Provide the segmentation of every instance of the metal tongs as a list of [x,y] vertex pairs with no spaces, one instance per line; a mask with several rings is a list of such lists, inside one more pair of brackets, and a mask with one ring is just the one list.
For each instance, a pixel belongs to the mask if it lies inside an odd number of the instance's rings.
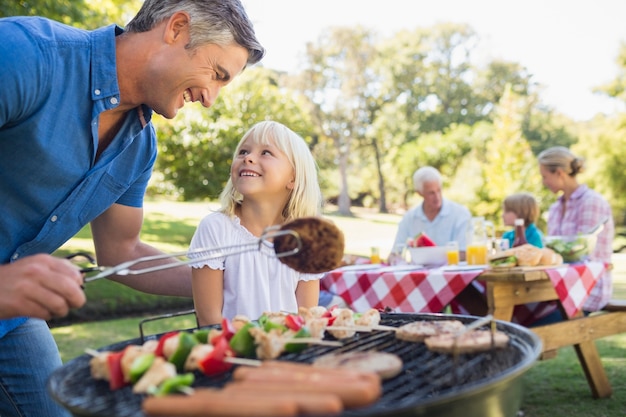
[[[95,266],[82,268],[80,272],[88,274],[96,271],[96,274],[84,278],[84,282],[89,282],[114,275],[138,275],[181,266],[212,259],[234,255],[261,249],[263,243],[280,236],[290,235],[295,238],[295,247],[291,249],[274,254],[279,258],[293,255],[301,251],[302,247],[302,240],[297,232],[289,229],[281,230],[279,225],[267,227],[257,241],[242,245],[235,245],[211,248],[200,248],[189,251],[155,255],[142,257],[121,263],[115,266]],[[183,258],[176,262],[162,264],[135,269],[131,269],[131,267],[141,264],[169,258]],[[189,258],[189,256],[198,254],[202,256]]]

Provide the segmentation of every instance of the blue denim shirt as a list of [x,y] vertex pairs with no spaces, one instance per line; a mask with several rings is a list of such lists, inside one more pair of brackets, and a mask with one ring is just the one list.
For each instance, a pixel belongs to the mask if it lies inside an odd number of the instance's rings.
[[[116,72],[115,37],[124,30],[114,25],[91,31],[80,30],[38,17],[0,18],[0,133],[0,198],[3,214],[0,218],[0,260],[4,264],[35,253],[51,253],[114,203],[137,207],[142,207],[143,198],[156,156],[156,135],[150,122],[152,111],[143,105],[129,112],[119,132],[109,146],[96,161],[99,113],[119,105],[119,91]],[[0,338],[23,321],[23,319],[0,320]]]

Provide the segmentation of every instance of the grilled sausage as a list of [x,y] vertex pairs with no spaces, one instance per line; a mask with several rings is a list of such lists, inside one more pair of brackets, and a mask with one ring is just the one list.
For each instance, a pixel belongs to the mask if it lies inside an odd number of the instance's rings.
[[263,361],[260,367],[254,368],[240,366],[233,372],[233,379],[244,379],[251,373],[268,370],[271,369],[273,373],[283,375],[288,374],[292,374],[292,376],[287,375],[286,378],[295,378],[293,374],[299,374],[298,378],[303,378],[302,373],[306,374],[321,374],[325,378],[334,380],[348,378],[353,378],[370,381],[375,384],[380,384],[381,377],[374,372],[368,372],[361,370],[340,368],[322,368],[303,363],[284,361]]
[[354,408],[367,406],[373,403],[379,399],[382,393],[382,388],[380,384],[374,384],[369,381],[360,381],[356,380],[349,383],[344,381],[336,382],[330,378],[326,381],[299,381],[296,385],[292,382],[266,382],[243,380],[230,382],[224,387],[224,391],[228,392],[237,391],[242,392],[259,393],[269,395],[280,393],[287,397],[295,393],[309,394],[328,393],[337,395],[345,408]]
[[190,396],[178,395],[172,395],[160,397],[148,397],[142,401],[142,411],[149,416],[186,417],[293,417],[298,415],[299,410],[297,401],[284,395],[278,396],[265,395],[261,393],[247,392],[245,396],[238,393],[231,393],[221,390],[206,388],[198,388]]

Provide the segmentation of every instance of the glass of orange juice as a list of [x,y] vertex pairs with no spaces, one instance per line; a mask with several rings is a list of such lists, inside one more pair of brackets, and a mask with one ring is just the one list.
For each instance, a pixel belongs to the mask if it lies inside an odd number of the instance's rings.
[[458,242],[454,241],[453,241],[446,243],[446,249],[447,261],[448,265],[458,265],[460,260]]
[[466,255],[467,265],[482,265],[487,264],[487,246],[483,243],[479,244],[471,244],[467,246]]

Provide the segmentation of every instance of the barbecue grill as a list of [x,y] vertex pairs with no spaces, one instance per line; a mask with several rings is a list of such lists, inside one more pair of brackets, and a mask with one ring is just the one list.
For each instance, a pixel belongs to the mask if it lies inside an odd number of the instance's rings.
[[[345,339],[342,347],[312,346],[297,354],[284,354],[278,359],[299,362],[310,363],[319,356],[332,352],[375,350],[393,353],[401,357],[404,363],[402,372],[396,377],[383,382],[383,394],[379,401],[368,407],[342,412],[341,417],[418,416],[475,417],[515,417],[521,405],[522,397],[522,376],[537,360],[541,351],[541,340],[531,331],[523,327],[509,322],[495,321],[496,328],[509,336],[510,342],[506,348],[474,354],[450,355],[431,352],[423,344],[398,340],[392,331],[359,332],[353,338]],[[84,354],[72,360],[54,372],[48,382],[48,390],[55,399],[75,416],[94,417],[146,417],[141,410],[142,396],[132,393],[130,386],[111,392],[107,382],[93,379],[90,375],[89,362],[91,356]],[[480,318],[474,316],[435,314],[392,314],[382,314],[381,325],[398,327],[409,322],[456,319],[468,324]],[[221,387],[232,378],[229,372],[217,377],[208,377],[197,373],[194,386]],[[118,351],[130,344],[142,344],[142,339],[138,338],[104,347],[98,350]],[[158,338],[158,334],[145,339]]]

